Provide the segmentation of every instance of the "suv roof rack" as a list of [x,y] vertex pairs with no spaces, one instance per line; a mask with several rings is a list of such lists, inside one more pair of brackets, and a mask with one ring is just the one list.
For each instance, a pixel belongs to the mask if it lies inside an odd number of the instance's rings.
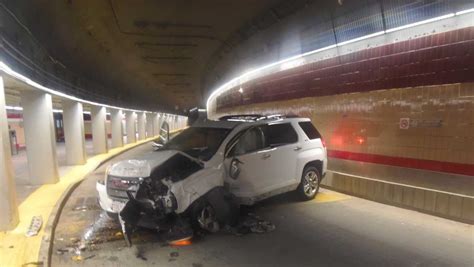
[[219,121],[236,121],[249,122],[253,122],[263,120],[274,120],[288,118],[292,118],[297,117],[299,116],[292,115],[286,116],[288,115],[278,114],[269,115],[249,114],[242,114],[238,115],[232,115],[224,116],[219,118]]

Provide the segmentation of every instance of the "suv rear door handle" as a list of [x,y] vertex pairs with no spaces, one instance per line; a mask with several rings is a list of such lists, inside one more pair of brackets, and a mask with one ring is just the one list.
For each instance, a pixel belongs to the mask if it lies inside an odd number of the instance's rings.
[[294,149],[294,151],[298,151],[302,149],[302,147],[298,146],[297,145]]
[[267,159],[271,157],[271,154],[263,154],[262,157],[262,159]]

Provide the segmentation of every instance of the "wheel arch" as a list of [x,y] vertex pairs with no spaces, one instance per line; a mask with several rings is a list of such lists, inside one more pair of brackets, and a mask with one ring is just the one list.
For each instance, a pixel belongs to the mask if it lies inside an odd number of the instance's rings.
[[316,168],[317,169],[318,169],[320,175],[322,176],[323,174],[323,164],[324,164],[322,160],[319,159],[317,160],[308,161],[304,166],[302,170],[302,174],[307,167],[311,166]]
[[190,204],[185,213],[194,217],[193,213],[203,205],[206,203],[208,203],[215,209],[217,217],[220,223],[234,225],[236,222],[238,214],[238,205],[236,205],[234,200],[232,194],[226,190],[223,186],[215,186],[203,195],[199,197]]

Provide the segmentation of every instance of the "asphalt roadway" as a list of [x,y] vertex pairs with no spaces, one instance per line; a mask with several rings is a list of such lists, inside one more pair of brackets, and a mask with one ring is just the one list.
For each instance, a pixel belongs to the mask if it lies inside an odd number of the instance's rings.
[[341,194],[328,190],[321,190],[316,199],[308,202],[298,202],[291,193],[275,197],[252,207],[250,211],[271,222],[277,227],[274,231],[260,234],[252,233],[240,236],[225,231],[196,237],[191,245],[178,247],[168,246],[156,233],[144,230],[135,233],[133,237],[134,245],[130,248],[125,245],[118,222],[108,217],[98,206],[95,185],[97,178],[103,175],[106,167],[110,163],[152,150],[150,143],[128,151],[105,164],[88,177],[72,194],[62,212],[55,233],[52,261],[52,266],[187,266],[196,267],[219,266],[474,266],[474,230],[473,226]]

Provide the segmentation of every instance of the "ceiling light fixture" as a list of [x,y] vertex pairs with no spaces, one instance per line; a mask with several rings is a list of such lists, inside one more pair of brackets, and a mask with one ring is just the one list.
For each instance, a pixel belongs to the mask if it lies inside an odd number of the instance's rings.
[[[142,110],[131,109],[114,106],[86,100],[70,95],[64,93],[44,86],[15,71],[12,69],[2,61],[0,61],[0,71],[2,71],[6,74],[33,87],[37,89],[50,94],[58,97],[67,99],[86,104],[120,110],[127,111],[137,112],[154,113],[154,112]],[[15,107],[7,106],[6,110],[7,109],[16,110],[24,110],[20,107]],[[90,112],[84,111],[85,114],[90,114]]]

